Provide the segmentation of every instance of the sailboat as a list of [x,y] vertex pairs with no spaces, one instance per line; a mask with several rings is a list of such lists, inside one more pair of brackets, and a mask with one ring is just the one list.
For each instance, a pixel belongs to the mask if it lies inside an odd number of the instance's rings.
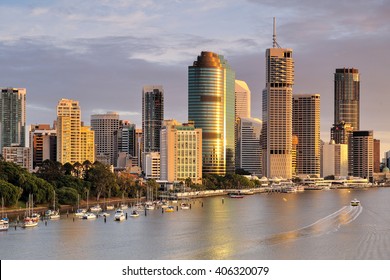
[[0,231],[4,231],[8,230],[9,226],[9,222],[8,218],[4,216],[4,199],[2,196],[2,217],[0,221]]
[[120,210],[121,209],[123,210],[128,209],[128,205],[124,203],[124,193],[122,193],[122,202],[120,206]]
[[80,218],[82,218],[86,211],[86,209],[84,209],[80,208],[80,194],[78,194],[78,204],[77,209],[74,215]]
[[53,190],[54,195],[53,198],[53,210],[47,210],[45,214],[49,219],[59,219],[60,217],[59,211],[55,209],[57,208],[55,206],[56,197],[55,190]]
[[[96,219],[97,217],[94,213],[90,212],[87,212],[83,214],[82,218],[85,219]],[[89,210],[88,206],[89,194],[89,190],[87,190],[87,210]]]
[[[109,203],[106,207],[106,210],[114,210],[114,205],[110,204]],[[109,191],[109,200],[111,196],[111,188]]]
[[38,225],[39,218],[35,217],[32,217],[33,209],[33,194],[30,194],[28,204],[27,202],[28,207],[26,210],[26,216],[23,221],[23,225],[21,225],[25,228],[30,227],[34,227]]

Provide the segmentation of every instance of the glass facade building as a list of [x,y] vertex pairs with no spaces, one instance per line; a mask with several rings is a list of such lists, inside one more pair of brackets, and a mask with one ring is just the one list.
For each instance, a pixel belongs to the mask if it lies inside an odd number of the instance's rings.
[[334,112],[334,124],[338,124],[342,122],[350,124],[354,130],[360,130],[360,77],[358,69],[350,68],[339,68],[341,69],[336,69],[336,73],[334,75],[334,99],[335,103]]
[[3,147],[9,147],[12,145],[17,145],[23,147],[25,146],[25,141],[26,111],[26,89],[22,88],[1,88],[0,103],[0,154]]
[[194,60],[193,66],[189,66],[188,79],[188,120],[195,122],[195,128],[202,128],[202,157],[203,173],[223,175],[235,171],[234,161],[235,149],[234,143],[235,135],[235,73],[223,56],[210,52],[202,52],[195,62]]

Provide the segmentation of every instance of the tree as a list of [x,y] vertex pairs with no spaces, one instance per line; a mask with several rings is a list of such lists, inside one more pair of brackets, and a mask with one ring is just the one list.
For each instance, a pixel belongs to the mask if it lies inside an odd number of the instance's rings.
[[50,182],[55,181],[55,180],[63,175],[62,166],[63,165],[59,162],[50,160],[44,160],[40,168],[38,169],[37,176],[45,180]]
[[73,165],[70,163],[68,162],[64,164],[62,168],[64,170],[64,174],[67,175],[73,175],[75,170]]
[[23,191],[20,187],[15,186],[1,179],[0,180],[0,196],[5,199],[4,200],[4,205],[8,207],[16,204],[20,198]]
[[110,171],[109,166],[105,165],[101,163],[98,162],[88,169],[88,175],[87,182],[88,180],[91,184],[91,190],[92,192],[96,197],[98,201],[100,197],[103,193],[104,194],[108,193],[109,188],[110,188],[117,185],[115,175]]

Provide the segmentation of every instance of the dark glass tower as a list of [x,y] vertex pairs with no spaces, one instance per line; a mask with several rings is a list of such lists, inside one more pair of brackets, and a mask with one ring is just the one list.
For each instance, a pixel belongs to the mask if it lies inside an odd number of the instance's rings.
[[163,120],[164,120],[164,94],[162,86],[146,86],[143,88],[142,103],[142,119],[143,141],[144,147],[143,152],[147,153],[150,152],[160,152],[160,132]]
[[234,160],[235,149],[234,145],[235,103],[235,73],[223,56],[210,52],[202,52],[195,62],[194,60],[193,66],[189,66],[188,79],[188,121],[195,121],[195,128],[202,128],[202,153],[203,173],[224,175],[235,171]]
[[342,122],[352,125],[353,130],[360,130],[360,77],[358,69],[350,68],[341,68],[336,70],[334,77],[334,105],[335,103],[334,112],[334,124],[336,125]]

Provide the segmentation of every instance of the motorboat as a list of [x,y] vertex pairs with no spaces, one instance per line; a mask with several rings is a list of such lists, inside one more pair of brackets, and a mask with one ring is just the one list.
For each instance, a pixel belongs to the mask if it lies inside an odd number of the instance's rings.
[[182,210],[186,210],[190,209],[190,205],[187,203],[182,203],[181,202],[180,207]]
[[120,207],[121,210],[125,210],[128,209],[128,205],[126,204],[121,204]]
[[122,209],[117,209],[114,216],[114,220],[117,221],[123,221],[125,219],[125,215]]
[[90,212],[86,212],[83,216],[83,219],[88,219],[86,220],[92,219],[96,219],[97,217],[94,213]]
[[78,218],[82,218],[87,211],[85,210],[87,209],[83,209],[79,208],[81,209],[77,209],[75,213],[74,214],[74,215],[80,217]]
[[148,210],[154,210],[155,208],[153,202],[149,202],[151,201],[145,203],[145,209]]
[[102,217],[107,217],[111,215],[109,214],[111,213],[103,212],[98,215]]
[[350,206],[359,206],[360,205],[360,201],[355,198],[355,199],[352,200],[350,204],[352,205]]
[[100,205],[96,205],[90,208],[91,213],[92,212],[98,212],[102,211],[102,209]]
[[0,231],[4,231],[8,230],[9,226],[9,222],[7,220],[1,219],[0,222]]
[[168,212],[174,212],[175,210],[174,206],[169,206],[163,211]]
[[51,210],[50,209],[45,212],[45,217],[47,217],[49,219],[59,219],[60,217],[59,211]]
[[134,209],[130,215],[132,217],[139,217],[139,215],[138,211],[135,210]]

